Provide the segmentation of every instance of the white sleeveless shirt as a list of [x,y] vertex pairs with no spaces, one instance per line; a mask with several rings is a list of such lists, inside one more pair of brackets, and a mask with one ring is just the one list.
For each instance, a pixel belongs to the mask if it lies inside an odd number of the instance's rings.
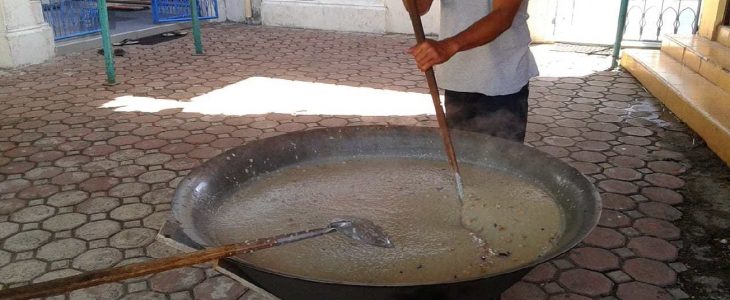
[[[492,96],[512,94],[516,93],[529,82],[530,78],[538,76],[538,69],[534,58],[529,49],[531,38],[527,23],[528,16],[527,12],[528,0],[523,0],[520,8],[514,19],[512,26],[493,41],[485,45],[457,53],[448,61],[435,67],[435,73],[440,87],[449,90],[461,92],[474,92]],[[486,16],[491,10],[492,0],[441,0],[440,38],[444,39],[458,34],[480,19]]]

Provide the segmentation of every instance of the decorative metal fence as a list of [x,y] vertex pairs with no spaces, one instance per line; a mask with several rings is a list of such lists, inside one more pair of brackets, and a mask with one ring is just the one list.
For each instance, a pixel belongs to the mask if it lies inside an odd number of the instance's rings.
[[42,0],[42,8],[45,21],[49,23],[53,29],[55,41],[83,35],[99,32],[100,28],[97,0]]
[[624,40],[643,41],[660,41],[663,34],[695,34],[698,29],[699,14],[702,0],[631,0],[629,3],[624,36]]
[[[191,20],[190,8],[190,4],[189,0],[152,0],[152,6],[153,20],[155,23],[178,22]],[[218,8],[216,0],[197,0],[199,20],[218,19]]]

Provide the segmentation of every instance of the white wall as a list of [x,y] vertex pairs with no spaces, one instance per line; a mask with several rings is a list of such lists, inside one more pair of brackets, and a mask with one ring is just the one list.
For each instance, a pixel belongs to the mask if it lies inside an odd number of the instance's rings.
[[553,20],[556,10],[556,1],[566,1],[564,0],[533,0],[529,2],[528,11],[529,17],[528,24],[533,42],[538,43],[554,42],[554,34],[553,36],[554,29]]
[[[245,5],[244,0],[218,0],[220,4],[220,2],[225,2],[226,12],[219,14],[226,18],[220,21],[242,22],[251,22],[256,20],[246,20]],[[260,18],[260,12],[261,0],[251,0],[252,10],[252,19],[256,19]]]
[[223,0],[219,0],[217,1],[218,9],[218,18],[215,20],[219,22],[224,22],[228,20],[228,12],[233,10],[228,8],[228,2],[230,1]]
[[386,9],[382,0],[263,0],[261,6],[261,17],[263,25],[331,30],[362,32],[386,33]]
[[[264,25],[277,26],[285,26],[335,30],[386,33],[414,33],[408,15],[402,4],[402,0],[262,0],[261,5],[261,18]],[[430,34],[438,34],[440,1],[435,0],[431,12],[422,17],[425,33]],[[231,2],[243,3],[243,0],[225,0],[230,10],[238,10],[237,4]],[[227,12],[228,19],[232,21],[239,21],[239,16],[237,12]]]
[[574,0],[557,0],[557,13],[555,33],[555,39],[561,41],[602,44],[612,44],[615,38],[620,1]]
[[[253,10],[260,10],[264,25],[302,27],[335,30],[398,33],[412,34],[413,30],[408,14],[404,8],[401,0],[263,0],[261,4],[255,2]],[[553,33],[555,29],[553,22],[558,3],[580,1],[591,11],[591,7],[595,7],[597,2],[611,2],[598,5],[610,6],[613,1],[577,0],[531,0],[528,9],[530,16],[528,22],[534,42],[551,42],[555,39]],[[440,11],[440,0],[434,0],[433,6],[427,14],[422,17],[425,33],[433,35],[437,35],[439,31]],[[227,17],[229,21],[243,21],[243,0],[224,0],[228,8]],[[592,14],[585,14],[582,18],[589,20],[597,18]],[[591,25],[586,26],[582,25],[585,29],[591,29]]]
[[13,68],[26,65],[40,63],[52,58],[55,52],[55,48],[52,31],[49,25],[45,23],[43,19],[40,1],[36,0],[0,0],[0,68]]
[[[556,4],[557,0],[533,0],[529,2],[528,12],[531,16],[528,20],[533,40],[536,42],[552,42],[554,27],[552,23],[555,14]],[[384,0],[388,10],[387,31],[394,33],[413,33],[413,31],[408,14],[404,8],[401,0]],[[425,32],[428,34],[438,34],[440,21],[440,0],[434,0],[433,6],[429,12],[422,17]],[[563,2],[568,0],[559,0]]]
[[218,0],[218,2],[225,2],[226,9],[225,13],[220,13],[223,12],[219,10],[219,15],[225,16],[226,21],[238,22],[242,22],[245,20],[244,7],[244,0]]

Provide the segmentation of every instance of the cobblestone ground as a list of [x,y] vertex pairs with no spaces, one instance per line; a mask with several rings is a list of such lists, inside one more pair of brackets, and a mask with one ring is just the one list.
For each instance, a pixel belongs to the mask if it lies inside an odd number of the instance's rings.
[[[221,24],[204,27],[207,56],[191,56],[191,43],[188,37],[152,46],[126,46],[127,56],[117,59],[119,86],[103,86],[103,63],[93,50],[57,59],[53,62],[0,76],[0,287],[11,287],[164,256],[176,252],[155,240],[155,234],[168,215],[172,194],[178,182],[194,167],[225,150],[256,139],[309,128],[365,124],[404,124],[433,126],[433,117],[375,117],[271,114],[261,115],[205,115],[176,108],[142,111],[121,111],[100,106],[118,97],[129,95],[184,101],[254,76],[421,93],[427,92],[422,76],[402,50],[412,43],[411,36],[354,34]],[[568,162],[588,176],[601,190],[605,206],[599,227],[580,245],[562,257],[539,266],[504,295],[504,299],[667,299],[688,297],[678,286],[677,275],[688,267],[678,260],[681,231],[674,223],[683,216],[674,206],[683,202],[684,173],[692,166],[684,154],[665,147],[662,141],[671,137],[691,140],[691,133],[681,123],[659,119],[663,108],[628,74],[621,72],[597,72],[584,77],[541,77],[531,82],[531,105],[527,144]],[[261,297],[203,265],[73,292],[53,299],[253,299]]]

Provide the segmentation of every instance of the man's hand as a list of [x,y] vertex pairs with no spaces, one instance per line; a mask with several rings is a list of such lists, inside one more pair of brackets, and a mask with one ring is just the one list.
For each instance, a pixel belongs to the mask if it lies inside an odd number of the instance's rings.
[[457,44],[448,39],[442,41],[438,41],[427,39],[425,41],[409,49],[409,53],[413,55],[416,61],[418,67],[421,71],[425,71],[431,68],[435,65],[445,62],[458,52],[459,48]]
[[[433,0],[403,0],[403,3],[407,11],[411,11],[415,10],[419,16],[422,16],[428,12],[433,2]],[[417,7],[411,7],[411,2],[413,1],[417,2],[416,3]]]

